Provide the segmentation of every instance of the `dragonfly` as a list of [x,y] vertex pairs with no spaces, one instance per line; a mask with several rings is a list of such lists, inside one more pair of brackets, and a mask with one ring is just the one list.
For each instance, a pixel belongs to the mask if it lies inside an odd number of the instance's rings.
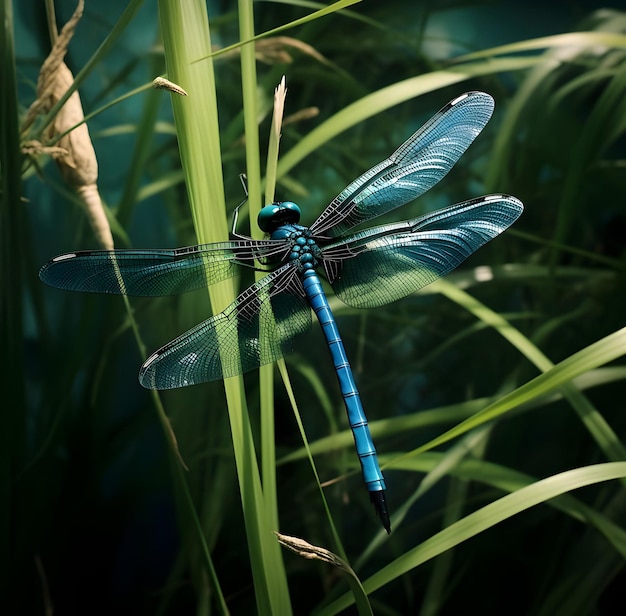
[[267,234],[261,241],[237,233],[235,217],[230,241],[172,249],[129,249],[70,252],[56,257],[40,268],[41,281],[64,290],[148,296],[172,295],[202,288],[240,274],[243,269],[264,269],[269,273],[240,293],[230,306],[174,339],[148,357],[140,369],[139,380],[143,387],[164,390],[232,377],[284,358],[311,327],[314,312],[329,348],[365,483],[377,515],[388,534],[391,530],[385,483],[359,394],[339,331],[322,284],[324,278],[341,301],[355,309],[374,308],[403,298],[452,271],[476,250],[508,228],[521,214],[524,206],[517,198],[502,193],[478,197],[408,220],[345,233],[351,229],[416,199],[441,180],[450,170],[489,121],[494,109],[494,99],[484,92],[469,91],[448,103],[389,157],[349,184],[323,211],[309,227],[299,225],[301,209],[291,201],[275,202],[260,209],[258,227]]

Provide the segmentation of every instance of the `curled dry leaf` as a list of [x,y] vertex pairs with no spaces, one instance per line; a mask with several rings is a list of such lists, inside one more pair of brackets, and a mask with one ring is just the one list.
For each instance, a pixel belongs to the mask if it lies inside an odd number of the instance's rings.
[[161,89],[165,89],[182,96],[187,96],[188,94],[182,87],[175,83],[165,78],[161,77],[156,77],[152,83],[154,88]]
[[[291,37],[283,36],[276,36],[260,39],[255,42],[255,53],[257,60],[271,65],[279,63],[282,64],[290,64],[293,60],[292,56],[289,52],[289,49],[295,49],[315,59],[322,64],[330,65],[330,62],[312,46],[308,44]],[[219,54],[218,59],[225,60],[239,55],[240,51],[239,46]],[[213,45],[212,52],[219,52],[221,47]]]
[[280,544],[285,547],[296,553],[303,558],[311,560],[319,560],[335,566],[344,571],[353,575],[354,573],[350,566],[342,559],[331,551],[321,547],[311,544],[304,540],[297,537],[285,535],[277,532],[274,532]]
[[283,122],[283,126],[294,123],[300,122],[306,120],[311,119],[319,115],[319,108],[315,106],[303,108],[284,118]]
[[276,133],[277,140],[279,140],[281,127],[283,122],[284,110],[287,89],[285,76],[283,75],[277,87],[275,88],[274,95],[273,115],[272,122],[272,131]]
[[66,150],[64,148],[57,146],[44,146],[44,144],[37,140],[30,140],[22,142],[21,148],[22,152],[28,156],[36,157],[42,154],[46,154],[50,156],[65,154]]
[[287,48],[295,49],[315,59],[322,64],[328,64],[327,59],[312,46],[308,44],[291,37],[283,36],[278,36],[274,37],[270,37],[256,41],[255,45],[256,55],[257,59],[268,64],[283,63],[292,63],[292,58]]

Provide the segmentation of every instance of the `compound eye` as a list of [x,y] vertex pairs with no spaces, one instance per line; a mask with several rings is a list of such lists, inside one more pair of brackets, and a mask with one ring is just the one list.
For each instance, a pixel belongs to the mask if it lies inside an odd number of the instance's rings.
[[257,222],[259,227],[262,231],[270,233],[280,227],[287,224],[296,224],[300,221],[301,210],[295,203],[287,201],[269,205],[262,208],[259,213]]

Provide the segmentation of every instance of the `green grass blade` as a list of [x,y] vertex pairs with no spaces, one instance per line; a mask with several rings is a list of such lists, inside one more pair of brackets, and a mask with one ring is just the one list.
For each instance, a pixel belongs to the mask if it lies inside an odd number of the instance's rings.
[[[485,484],[508,493],[512,493],[535,483],[537,478],[504,466],[477,459],[466,459],[449,468],[450,474],[462,480],[478,482]],[[563,495],[552,500],[547,504],[579,521],[590,523],[607,538],[617,553],[626,559],[626,530],[621,527],[605,515],[571,495]],[[390,463],[391,468],[415,472],[430,473],[442,464],[447,457],[448,453],[428,452],[414,458],[393,461],[390,456],[384,456]]]
[[461,61],[472,60],[500,55],[532,51],[551,48],[579,48],[592,47],[597,45],[610,48],[626,49],[626,35],[612,32],[595,32],[573,32],[531,39],[474,52],[457,59]]
[[442,435],[413,451],[410,455],[429,450],[444,443],[517,407],[530,402],[555,390],[565,385],[578,375],[608,363],[624,355],[626,351],[626,327],[592,344],[562,361],[549,370],[493,403],[469,419],[464,421]]
[[[435,557],[513,516],[530,508],[571,491],[590,485],[626,477],[626,462],[614,462],[578,468],[558,474],[521,489],[481,508],[431,537],[418,546],[408,551],[364,581],[363,586],[368,594],[373,592]],[[346,594],[321,610],[319,614],[325,616],[336,614],[353,604],[353,596]]]
[[[440,290],[445,296],[462,306],[483,322],[493,327],[539,369],[545,373],[554,369],[554,365],[528,338],[523,335],[500,315],[479,302],[471,296],[446,280],[436,282],[436,290]],[[614,461],[626,459],[626,451],[619,438],[599,412],[593,407],[587,398],[570,383],[566,382],[562,385],[561,393],[571,404],[590,433],[609,459]],[[605,345],[600,341],[597,345],[598,353],[601,357]],[[606,343],[606,352],[610,353],[608,347],[611,343]],[[609,358],[601,361],[608,364]]]
[[[262,476],[266,511],[270,525],[275,529],[279,529],[279,522],[277,501],[276,454],[274,401],[274,366],[270,365],[260,366],[259,373],[261,428]],[[250,204],[251,212],[255,212],[256,216],[251,215],[250,219],[254,221],[261,206],[274,202],[274,194],[275,182],[272,178],[272,173],[271,169],[276,167],[278,158],[280,134],[280,128],[282,124],[284,97],[284,91],[280,99],[275,95],[272,127],[268,149],[266,179],[264,204],[259,203],[259,192],[254,200],[254,205]],[[250,130],[257,136],[256,117],[256,105],[252,105],[255,113],[244,116],[244,120],[248,123],[246,133]],[[254,63],[255,51],[253,45],[243,47],[242,52],[251,55],[250,62]],[[258,226],[252,224],[252,237],[259,237],[263,235]],[[250,98],[256,97],[256,74],[249,94]],[[255,272],[255,279],[258,280],[263,276],[263,272]],[[243,56],[242,54],[242,75],[245,75]],[[255,160],[255,165],[259,164],[258,151]],[[250,148],[250,142],[246,138],[246,146]],[[255,187],[260,188],[257,182]],[[271,314],[266,316],[271,319]],[[284,79],[282,83],[284,90]],[[260,172],[258,168],[254,171]]]
[[284,360],[277,363],[286,389],[299,430],[304,446],[303,448],[304,454],[308,459],[319,490],[323,504],[328,520],[337,551],[342,559],[347,562],[348,559],[340,538],[339,534],[333,522],[332,516],[325,497],[319,476],[308,441],[295,396],[291,384]]
[[282,177],[299,162],[322,145],[348,129],[411,98],[480,76],[506,71],[523,70],[535,65],[539,61],[535,58],[507,58],[465,64],[448,69],[424,74],[398,82],[372,93],[345,107],[306,135],[288,152],[281,157],[277,176]]
[[283,31],[297,27],[326,16],[362,1],[363,0],[338,0],[338,1],[304,17],[295,20],[257,35],[251,35],[247,37],[242,36],[242,41],[215,51],[210,54],[195,60],[200,61],[210,57],[216,57],[230,52],[240,47],[268,37],[276,35]]
[[[261,450],[263,486],[262,497],[251,510],[250,515],[258,517],[259,533],[258,546],[250,550],[253,570],[262,571],[266,588],[267,606],[262,606],[256,598],[261,612],[291,614],[291,608],[286,574],[280,548],[270,531],[278,529],[275,450],[273,366],[262,366],[259,372],[261,424]],[[248,204],[251,221],[255,220],[262,205],[260,150],[258,126],[258,87],[256,71],[256,52],[254,43],[246,43],[240,48],[242,81],[244,126],[246,146],[246,170],[248,186]],[[240,0],[238,4],[240,36],[242,40],[254,39],[254,25],[253,4],[252,0]],[[260,237],[263,233],[252,224],[252,237]],[[262,318],[272,318],[272,315],[262,315]],[[256,273],[256,279],[260,278],[262,274]]]

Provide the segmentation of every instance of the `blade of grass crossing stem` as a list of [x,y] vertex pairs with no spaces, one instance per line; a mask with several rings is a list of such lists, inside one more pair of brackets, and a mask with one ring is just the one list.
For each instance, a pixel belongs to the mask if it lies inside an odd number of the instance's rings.
[[[259,373],[261,398],[260,400],[261,418],[262,466],[262,473],[265,503],[269,521],[275,529],[279,529],[277,484],[276,475],[275,423],[274,402],[274,364],[261,366]],[[275,91],[272,124],[269,139],[267,160],[264,204],[258,205],[266,205],[274,202],[276,171],[278,160],[280,136],[286,92],[284,77]],[[259,237],[263,234],[254,223],[256,217],[251,214],[250,218],[253,237]],[[256,275],[257,280],[263,275],[258,271]],[[273,318],[272,315],[265,315],[264,318]],[[280,359],[280,363],[284,365],[284,361]]]
[[[261,435],[262,459],[261,457],[263,490],[268,521],[274,530],[279,528],[277,497],[276,464],[275,429],[273,364],[262,366],[259,371],[260,389]],[[266,172],[265,195],[264,203],[255,202],[255,206],[261,207],[274,201],[275,178],[275,171],[277,164],[285,96],[284,77],[275,92],[273,117],[269,140]],[[255,238],[262,235],[260,230],[254,223],[255,217],[251,216],[251,233]],[[256,276],[257,281],[262,277],[262,273],[257,271]],[[249,45],[241,50],[248,52]],[[272,315],[265,315],[264,318],[273,318]],[[242,74],[244,66],[242,61]]]
[[305,451],[317,483],[324,508],[327,516],[334,541],[336,546],[335,550],[344,561],[348,562],[347,555],[341,541],[335,525],[326,499],[324,493],[313,457],[306,435],[301,417],[286,368],[284,360],[280,360],[278,364],[282,379],[286,389],[302,439]]

